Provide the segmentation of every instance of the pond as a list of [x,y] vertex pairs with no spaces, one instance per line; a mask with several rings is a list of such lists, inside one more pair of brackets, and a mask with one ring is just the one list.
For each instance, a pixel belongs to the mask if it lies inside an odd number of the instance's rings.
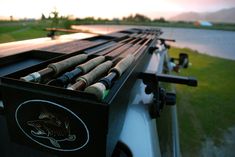
[[[176,46],[181,47],[187,47],[209,55],[235,60],[235,32],[231,31],[209,30],[196,29],[182,28],[171,28],[163,27],[165,28],[160,28],[162,29],[164,33],[163,33],[162,37],[176,39],[176,43],[172,43],[170,44]],[[126,29],[133,28],[146,28],[143,26],[135,26],[115,25],[82,25],[78,26],[73,26],[76,28],[85,30],[89,30],[94,32],[103,33],[108,33]]]

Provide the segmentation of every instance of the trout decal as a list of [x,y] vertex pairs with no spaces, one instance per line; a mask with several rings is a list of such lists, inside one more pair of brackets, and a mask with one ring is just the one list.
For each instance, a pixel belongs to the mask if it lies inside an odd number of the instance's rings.
[[[51,150],[67,152],[73,152],[82,149],[87,145],[90,140],[90,136],[88,128],[85,122],[80,117],[79,112],[81,111],[76,111],[76,114],[71,110],[65,106],[56,103],[51,101],[36,99],[28,100],[23,102],[16,108],[15,115],[15,120],[19,128],[24,135],[28,138],[33,141],[36,147],[41,146]],[[21,140],[26,140],[23,135]],[[21,137],[22,133],[18,132]]]
[[66,141],[72,141],[76,140],[76,135],[70,133],[69,122],[65,120],[66,121],[63,121],[59,120],[56,116],[50,113],[41,113],[38,117],[38,119],[36,120],[28,121],[27,124],[28,125],[32,127],[31,134],[36,137],[39,138],[48,139],[52,145],[58,148],[62,148],[61,147],[59,142]]

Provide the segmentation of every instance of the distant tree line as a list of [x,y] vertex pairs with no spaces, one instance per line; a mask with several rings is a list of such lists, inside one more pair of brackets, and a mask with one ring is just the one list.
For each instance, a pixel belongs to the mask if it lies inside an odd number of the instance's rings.
[[63,26],[65,28],[71,28],[69,27],[73,24],[146,24],[154,22],[155,23],[167,23],[167,22],[162,16],[161,18],[152,20],[148,17],[144,15],[140,14],[130,15],[126,17],[121,18],[123,19],[116,18],[110,19],[112,20],[105,18],[96,18],[92,17],[80,18],[72,18],[69,16],[59,16],[59,15],[58,11],[54,10],[46,17],[45,14],[42,14],[41,16],[41,20],[44,21],[51,21],[51,27],[59,27]]
[[123,19],[123,21],[132,22],[150,22],[151,20],[151,19],[144,15],[138,14],[133,15],[135,16],[131,15],[127,17],[123,17],[122,21]]
[[76,18],[76,21],[83,23],[81,24],[87,23],[87,24],[104,23],[113,23],[117,24],[122,23],[144,23],[157,22],[166,23],[167,21],[162,17],[158,19],[151,20],[150,18],[146,16],[141,14],[137,14],[133,15],[132,14],[126,17],[121,18],[123,19],[116,18],[113,18],[112,20],[100,18],[96,19],[93,17],[80,18]]

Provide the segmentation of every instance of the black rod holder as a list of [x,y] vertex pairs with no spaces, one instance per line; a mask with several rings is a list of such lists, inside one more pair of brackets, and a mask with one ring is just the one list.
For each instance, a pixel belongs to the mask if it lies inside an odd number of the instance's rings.
[[163,74],[157,74],[156,76],[159,81],[162,82],[174,83],[179,84],[184,84],[190,86],[196,87],[197,85],[197,81],[195,77],[190,77],[192,76],[188,77],[178,76]]
[[197,80],[196,78],[192,77],[187,77],[179,76],[164,74],[145,73],[140,73],[139,76],[139,78],[143,80],[144,83],[151,81],[152,83],[152,81],[156,83],[159,82],[163,82],[179,84],[184,84],[190,86],[196,87],[198,85]]
[[161,41],[162,41],[166,42],[164,41],[172,42],[176,42],[176,40],[174,39],[169,39],[161,38],[157,38]]
[[160,117],[160,113],[163,108],[164,105],[175,105],[176,99],[176,94],[171,92],[166,92],[164,88],[162,88],[159,86],[159,82],[163,82],[180,84],[184,84],[190,86],[196,87],[197,86],[197,82],[196,78],[192,77],[186,77],[170,75],[165,74],[145,73],[140,73],[138,77],[138,78],[143,80],[143,82],[146,86],[145,91],[146,94],[153,94],[153,103],[151,104],[149,112],[151,117],[154,118]]

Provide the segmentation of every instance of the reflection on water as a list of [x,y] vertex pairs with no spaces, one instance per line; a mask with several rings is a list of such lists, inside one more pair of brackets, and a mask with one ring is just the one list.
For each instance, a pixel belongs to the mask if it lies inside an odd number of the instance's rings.
[[188,47],[192,49],[195,49],[203,53],[206,53],[210,55],[217,56],[224,58],[233,59],[235,60],[235,32],[228,31],[208,30],[191,29],[173,28],[162,28],[164,32],[164,37],[170,37],[174,38],[178,41],[174,45],[181,47]]
[[[235,60],[235,32],[229,31],[207,30],[194,29],[172,28],[160,28],[164,31],[163,37],[176,39],[177,42],[172,44],[173,45],[180,47],[186,47],[197,50],[203,53],[224,58],[232,59]],[[83,25],[79,26],[76,26],[76,28],[87,30],[89,30],[100,33],[104,34],[121,30],[132,28],[148,28],[143,26],[138,26],[106,25]]]

